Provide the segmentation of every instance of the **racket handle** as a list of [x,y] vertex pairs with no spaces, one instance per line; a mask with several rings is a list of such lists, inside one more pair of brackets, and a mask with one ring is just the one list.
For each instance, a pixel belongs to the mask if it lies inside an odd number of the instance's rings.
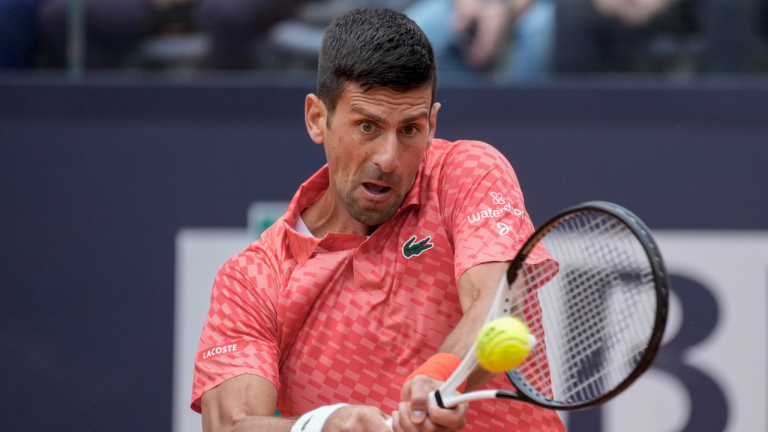
[[[431,405],[438,406],[435,395],[435,391],[429,393],[428,398],[428,404]],[[390,417],[390,418],[386,420],[386,424],[392,432],[394,430],[393,427],[393,417]]]

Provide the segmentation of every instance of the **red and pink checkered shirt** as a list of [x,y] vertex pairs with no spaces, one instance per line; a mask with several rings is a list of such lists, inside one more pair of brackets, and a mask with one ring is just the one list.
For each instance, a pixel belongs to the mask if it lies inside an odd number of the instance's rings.
[[[317,200],[330,184],[326,166],[300,187],[286,213],[254,243],[223,265],[215,280],[208,314],[201,338],[195,367],[192,408],[200,413],[201,394],[228,379],[246,373],[269,379],[278,390],[277,408],[284,416],[298,416],[320,406],[342,402],[375,406],[388,413],[396,409],[405,378],[435,352],[463,315],[455,284],[465,270],[480,263],[511,260],[534,229],[525,211],[522,193],[512,167],[498,151],[483,142],[435,140],[425,153],[416,180],[396,214],[369,237],[329,232],[323,239],[304,236],[293,229],[302,211]],[[488,400],[469,404],[466,429],[474,431],[565,431],[557,413],[518,402]],[[514,389],[500,373],[487,387]],[[527,262],[532,263],[545,259],[534,252]]]

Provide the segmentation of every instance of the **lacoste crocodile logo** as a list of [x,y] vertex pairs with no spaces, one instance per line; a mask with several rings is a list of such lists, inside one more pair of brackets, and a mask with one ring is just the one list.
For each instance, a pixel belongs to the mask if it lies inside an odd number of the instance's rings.
[[403,247],[402,252],[405,258],[409,259],[414,256],[419,256],[424,252],[434,247],[434,244],[430,243],[431,239],[431,236],[428,236],[424,239],[416,242],[416,236],[414,235],[405,243]]

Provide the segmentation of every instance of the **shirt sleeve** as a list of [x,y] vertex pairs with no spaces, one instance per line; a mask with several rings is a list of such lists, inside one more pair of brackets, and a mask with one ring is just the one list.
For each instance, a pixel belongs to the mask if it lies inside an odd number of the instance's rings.
[[252,251],[247,250],[228,261],[219,271],[214,281],[210,306],[196,354],[191,409],[201,413],[200,399],[205,392],[231,378],[244,374],[251,374],[265,378],[279,389],[278,365],[280,354],[278,338],[276,309],[277,299],[276,285],[268,266]]
[[[468,268],[485,262],[511,261],[527,239],[535,229],[526,211],[522,192],[513,168],[502,154],[490,145],[475,141],[458,142],[444,163],[441,193],[443,223],[454,247],[455,261],[455,277],[457,281]],[[548,257],[547,252],[532,254],[527,263],[532,264]]]

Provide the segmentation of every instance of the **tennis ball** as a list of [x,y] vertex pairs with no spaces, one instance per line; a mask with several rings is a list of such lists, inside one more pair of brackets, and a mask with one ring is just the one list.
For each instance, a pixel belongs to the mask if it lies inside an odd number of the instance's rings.
[[523,321],[516,317],[506,316],[489,321],[479,332],[477,338],[476,356],[481,366],[491,372],[498,373],[508,371],[520,365],[536,343],[536,339],[530,333],[529,329]]

